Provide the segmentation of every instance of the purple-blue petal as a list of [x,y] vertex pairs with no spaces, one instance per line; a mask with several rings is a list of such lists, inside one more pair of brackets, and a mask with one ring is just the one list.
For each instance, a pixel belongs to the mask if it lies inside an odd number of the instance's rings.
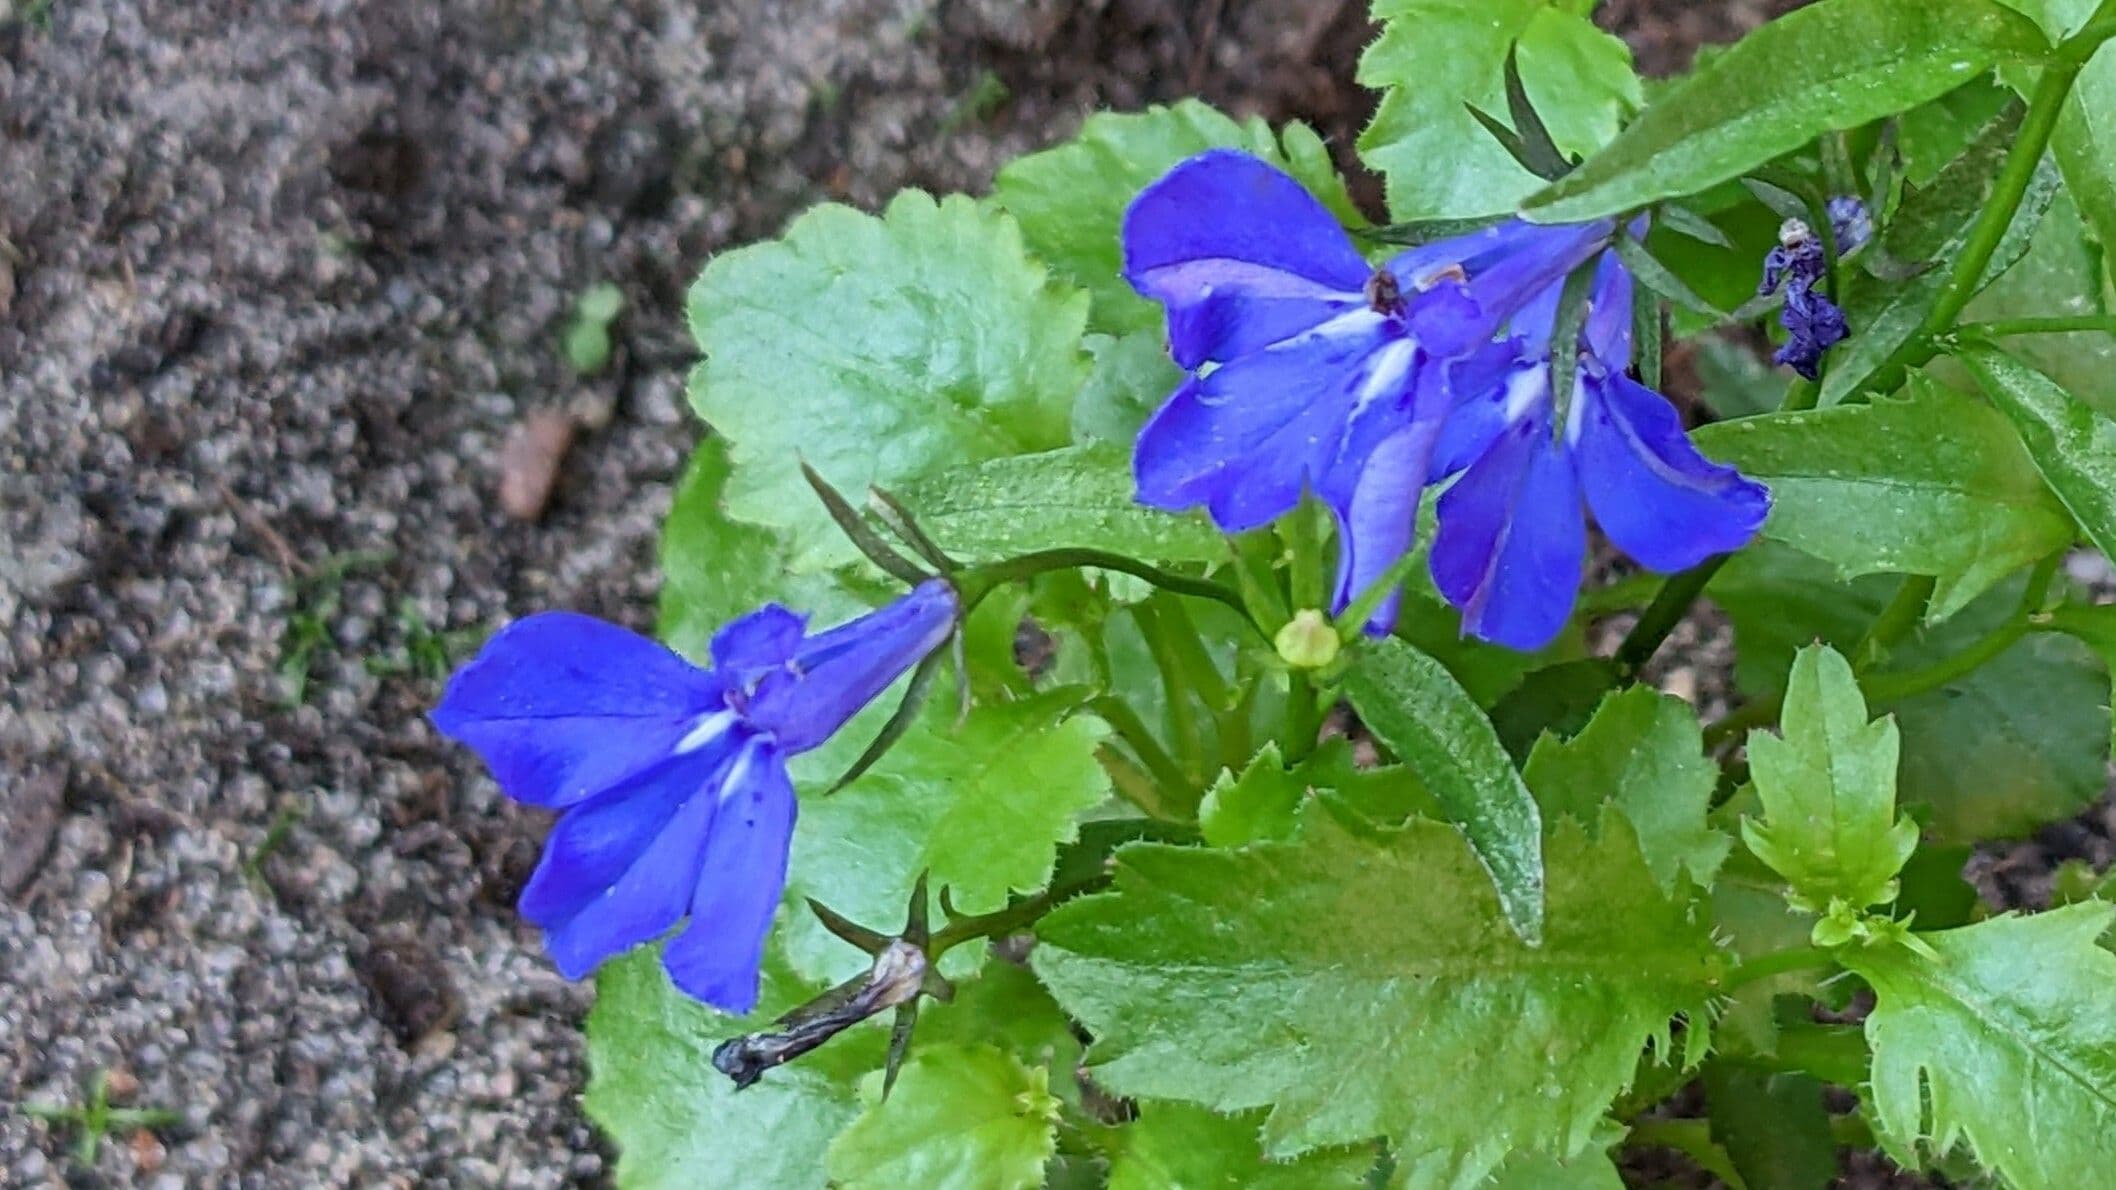
[[[1490,339],[1530,302],[1603,248],[1615,224],[1600,220],[1584,224],[1535,227],[1535,234],[1468,277],[1467,283],[1445,279],[1408,306],[1407,317],[1413,335],[1436,357],[1453,358]],[[1452,288],[1468,301],[1441,303],[1430,300],[1433,295]]]
[[1582,331],[1581,348],[1609,371],[1620,372],[1629,366],[1632,357],[1633,309],[1633,278],[1614,251],[1608,251],[1599,260],[1591,293],[1588,314]]
[[709,749],[674,760],[637,784],[567,812],[555,826],[542,859],[521,897],[520,912],[545,930],[546,949],[561,973],[570,979],[583,978],[605,960],[666,933],[685,913],[713,824],[721,789],[732,767],[731,749]]
[[757,999],[763,951],[786,878],[791,837],[797,811],[795,794],[782,760],[763,747],[756,745],[739,761],[718,811],[693,891],[688,925],[664,947],[663,962],[676,988],[724,1011],[740,1014],[753,1010]]
[[[1382,578],[1410,551],[1415,535],[1418,508],[1439,423],[1437,416],[1410,423],[1368,453],[1348,500],[1335,508],[1340,532],[1340,562],[1331,611],[1339,613]],[[1363,628],[1369,635],[1386,635],[1393,627],[1400,608],[1402,593],[1400,584],[1380,603]]]
[[1619,374],[1592,379],[1582,388],[1572,429],[1573,449],[1588,505],[1612,543],[1652,571],[1671,572],[1694,566],[1710,557],[1743,548],[1761,528],[1770,507],[1768,490],[1729,467],[1706,459],[1691,444],[1673,407],[1660,395]]
[[804,639],[807,617],[775,603],[766,605],[726,624],[714,636],[711,643],[711,654],[715,667],[732,681],[741,682],[743,675],[780,666],[794,657]]
[[1442,496],[1438,506],[1439,525],[1431,555],[1431,572],[1442,595],[1462,612],[1464,633],[1523,651],[1542,649],[1564,629],[1574,603],[1587,551],[1577,480],[1569,454],[1552,440],[1547,410],[1515,420]]
[[1222,528],[1236,533],[1271,521],[1297,504],[1305,484],[1333,463],[1375,353],[1389,338],[1384,318],[1355,314],[1334,325],[1230,362],[1182,385],[1143,427],[1133,453],[1138,500],[1150,506],[1174,510],[1206,505]]
[[1453,405],[1438,439],[1433,460],[1433,476],[1436,480],[1454,476],[1484,455],[1512,421],[1549,402],[1548,361],[1522,353],[1517,340],[1497,341],[1451,363],[1445,374]]
[[1364,303],[1363,288],[1371,272],[1334,216],[1293,178],[1248,153],[1225,149],[1206,151],[1179,164],[1133,199],[1122,228],[1126,278],[1140,292],[1167,307],[1170,351],[1183,368],[1227,360],[1290,337]]
[[551,612],[527,617],[501,630],[453,676],[431,718],[441,733],[478,751],[508,797],[531,804],[561,809],[622,783],[662,760],[700,717],[722,706],[722,685],[712,673],[698,669],[658,643],[618,626],[575,613]]
[[774,736],[783,753],[790,756],[818,746],[901,676],[946,640],[954,628],[960,605],[953,587],[938,579],[927,581],[894,602],[807,640],[788,666],[767,674],[757,685],[748,710],[748,720]]

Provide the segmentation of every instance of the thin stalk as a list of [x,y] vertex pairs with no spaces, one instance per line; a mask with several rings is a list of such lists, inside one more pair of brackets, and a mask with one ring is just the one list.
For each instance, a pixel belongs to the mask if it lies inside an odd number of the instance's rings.
[[[1102,695],[1088,701],[1085,707],[1106,722],[1121,741],[1128,745],[1144,767],[1150,780],[1166,795],[1187,798],[1193,787],[1174,760],[1130,705],[1114,695]],[[1154,810],[1142,804],[1142,809]]]
[[1893,647],[1922,617],[1936,587],[1936,579],[1929,576],[1913,576],[1904,581],[1888,605],[1878,614],[1852,652],[1850,661],[1855,673],[1862,673],[1883,661]]
[[1964,323],[1955,330],[1957,337],[1990,339],[2010,336],[2100,331],[2116,335],[2116,315],[2082,315],[2016,318]]
[[1170,731],[1182,771],[1189,777],[1202,779],[1206,770],[1204,745],[1198,713],[1179,654],[1170,638],[1170,632],[1158,608],[1150,601],[1132,605],[1130,611],[1148,647],[1162,681]]
[[1120,554],[1088,548],[1064,548],[1036,552],[966,571],[960,583],[966,605],[972,605],[992,589],[1005,582],[1015,581],[1062,569],[1097,568],[1130,574],[1171,593],[1214,600],[1235,610],[1262,635],[1237,591],[1209,580],[1174,574]]
[[1814,946],[1801,946],[1762,955],[1742,963],[1721,981],[1718,990],[1721,994],[1727,994],[1760,980],[1791,972],[1835,966],[1837,961],[1829,951]]
[[1282,752],[1289,766],[1298,764],[1307,758],[1317,745],[1323,718],[1321,696],[1308,670],[1293,670],[1291,674],[1286,706],[1284,734],[1280,742]]
[[1042,893],[989,914],[957,918],[933,934],[927,948],[930,959],[936,960],[950,949],[969,941],[998,937],[1017,932],[1035,922],[1065,901],[1100,890],[1109,884],[1112,876],[1105,872],[1053,887]]
[[1321,530],[1313,503],[1305,499],[1282,522],[1289,563],[1292,611],[1322,607],[1325,588],[1322,554]]
[[1618,681],[1629,681],[1635,678],[1689,611],[1690,606],[1729,557],[1723,554],[1673,576],[1665,582],[1615,652]]

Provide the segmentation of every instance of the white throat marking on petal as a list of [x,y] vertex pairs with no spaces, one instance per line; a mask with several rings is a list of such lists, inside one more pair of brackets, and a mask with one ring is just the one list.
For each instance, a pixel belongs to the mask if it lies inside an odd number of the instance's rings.
[[672,755],[685,755],[703,748],[717,740],[732,728],[738,717],[735,711],[728,708],[700,716],[672,750]]

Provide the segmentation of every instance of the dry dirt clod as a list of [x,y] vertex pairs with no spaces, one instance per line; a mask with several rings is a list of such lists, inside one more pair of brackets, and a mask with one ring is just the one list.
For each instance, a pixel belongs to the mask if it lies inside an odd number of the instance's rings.
[[514,519],[530,522],[540,520],[548,504],[562,465],[576,433],[576,423],[569,414],[551,409],[535,409],[513,428],[502,451],[499,497],[503,510]]
[[430,948],[412,938],[373,939],[359,971],[374,995],[379,1018],[388,1026],[400,1044],[409,1048],[452,1024],[460,1014],[461,1002],[447,968]]
[[48,856],[61,817],[69,769],[62,765],[29,772],[13,782],[11,787],[0,792],[0,848],[0,893],[12,898],[22,896],[34,880]]

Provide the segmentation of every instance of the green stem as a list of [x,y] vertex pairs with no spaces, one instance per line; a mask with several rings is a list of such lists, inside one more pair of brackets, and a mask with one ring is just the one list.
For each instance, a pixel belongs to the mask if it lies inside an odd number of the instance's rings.
[[1017,932],[1030,925],[1067,900],[1101,890],[1109,884],[1112,875],[1104,872],[1050,888],[1044,892],[989,914],[957,918],[932,935],[926,949],[930,959],[936,961],[950,949],[969,941],[998,937]]
[[1309,671],[1296,670],[1291,673],[1286,705],[1284,737],[1279,743],[1288,766],[1299,764],[1312,753],[1317,744],[1322,722],[1322,704],[1320,694]]
[[1688,612],[1691,604],[1725,563],[1729,555],[1721,555],[1673,576],[1666,581],[1617,649],[1615,656],[1618,681],[1631,681],[1652,657]]
[[[1118,738],[1129,746],[1163,794],[1186,801],[1193,790],[1192,783],[1130,705],[1114,695],[1104,694],[1089,700],[1084,706],[1109,725]],[[1141,806],[1152,813],[1158,807]]]
[[1142,634],[1162,681],[1169,727],[1174,747],[1186,777],[1202,780],[1206,771],[1204,740],[1192,689],[1168,625],[1157,606],[1150,600],[1131,605],[1130,611]]
[[2030,95],[2027,112],[1992,191],[1956,257],[1943,289],[1912,341],[1917,346],[1907,364],[1921,364],[1937,350],[1937,340],[1953,328],[1960,315],[1984,283],[1984,275],[2010,227],[2031,184],[2075,80],[2096,48],[2116,31],[2116,0],[2104,0],[2086,26],[2058,47]]
[[1850,660],[1855,672],[1862,673],[1883,661],[1891,649],[1922,617],[1936,587],[1936,579],[1929,576],[1913,576],[1903,581],[1895,595],[1871,623],[1864,635],[1853,649]]
[[1171,593],[1214,600],[1240,613],[1245,623],[1256,626],[1238,592],[1219,583],[1168,572],[1118,553],[1086,548],[1062,548],[1032,553],[968,570],[958,579],[966,606],[972,606],[997,585],[1063,569],[1096,568],[1130,574]]
[[[2032,569],[2015,612],[2003,623],[1958,652],[1929,665],[1907,670],[1861,675],[1859,685],[1870,710],[1876,710],[1937,689],[1963,677],[1999,656],[2029,632],[2052,627],[2041,614],[2062,555],[2054,554],[2042,560]],[[1704,728],[1704,742],[1709,749],[1749,729],[1774,723],[1782,710],[1784,694],[1780,692],[1750,702]],[[1898,604],[1893,602],[1876,621],[1877,630]]]
[[1314,503],[1304,499],[1283,522],[1288,559],[1292,612],[1321,607],[1326,586],[1322,555],[1321,532]]
[[1835,966],[1837,962],[1829,951],[1817,947],[1803,946],[1765,954],[1743,962],[1721,981],[1718,990],[1721,994],[1728,994],[1757,981],[1789,972]]
[[2116,335],[2116,315],[2082,315],[2017,318],[1965,323],[1955,329],[1958,336],[1990,339],[2009,336],[2099,331]]

